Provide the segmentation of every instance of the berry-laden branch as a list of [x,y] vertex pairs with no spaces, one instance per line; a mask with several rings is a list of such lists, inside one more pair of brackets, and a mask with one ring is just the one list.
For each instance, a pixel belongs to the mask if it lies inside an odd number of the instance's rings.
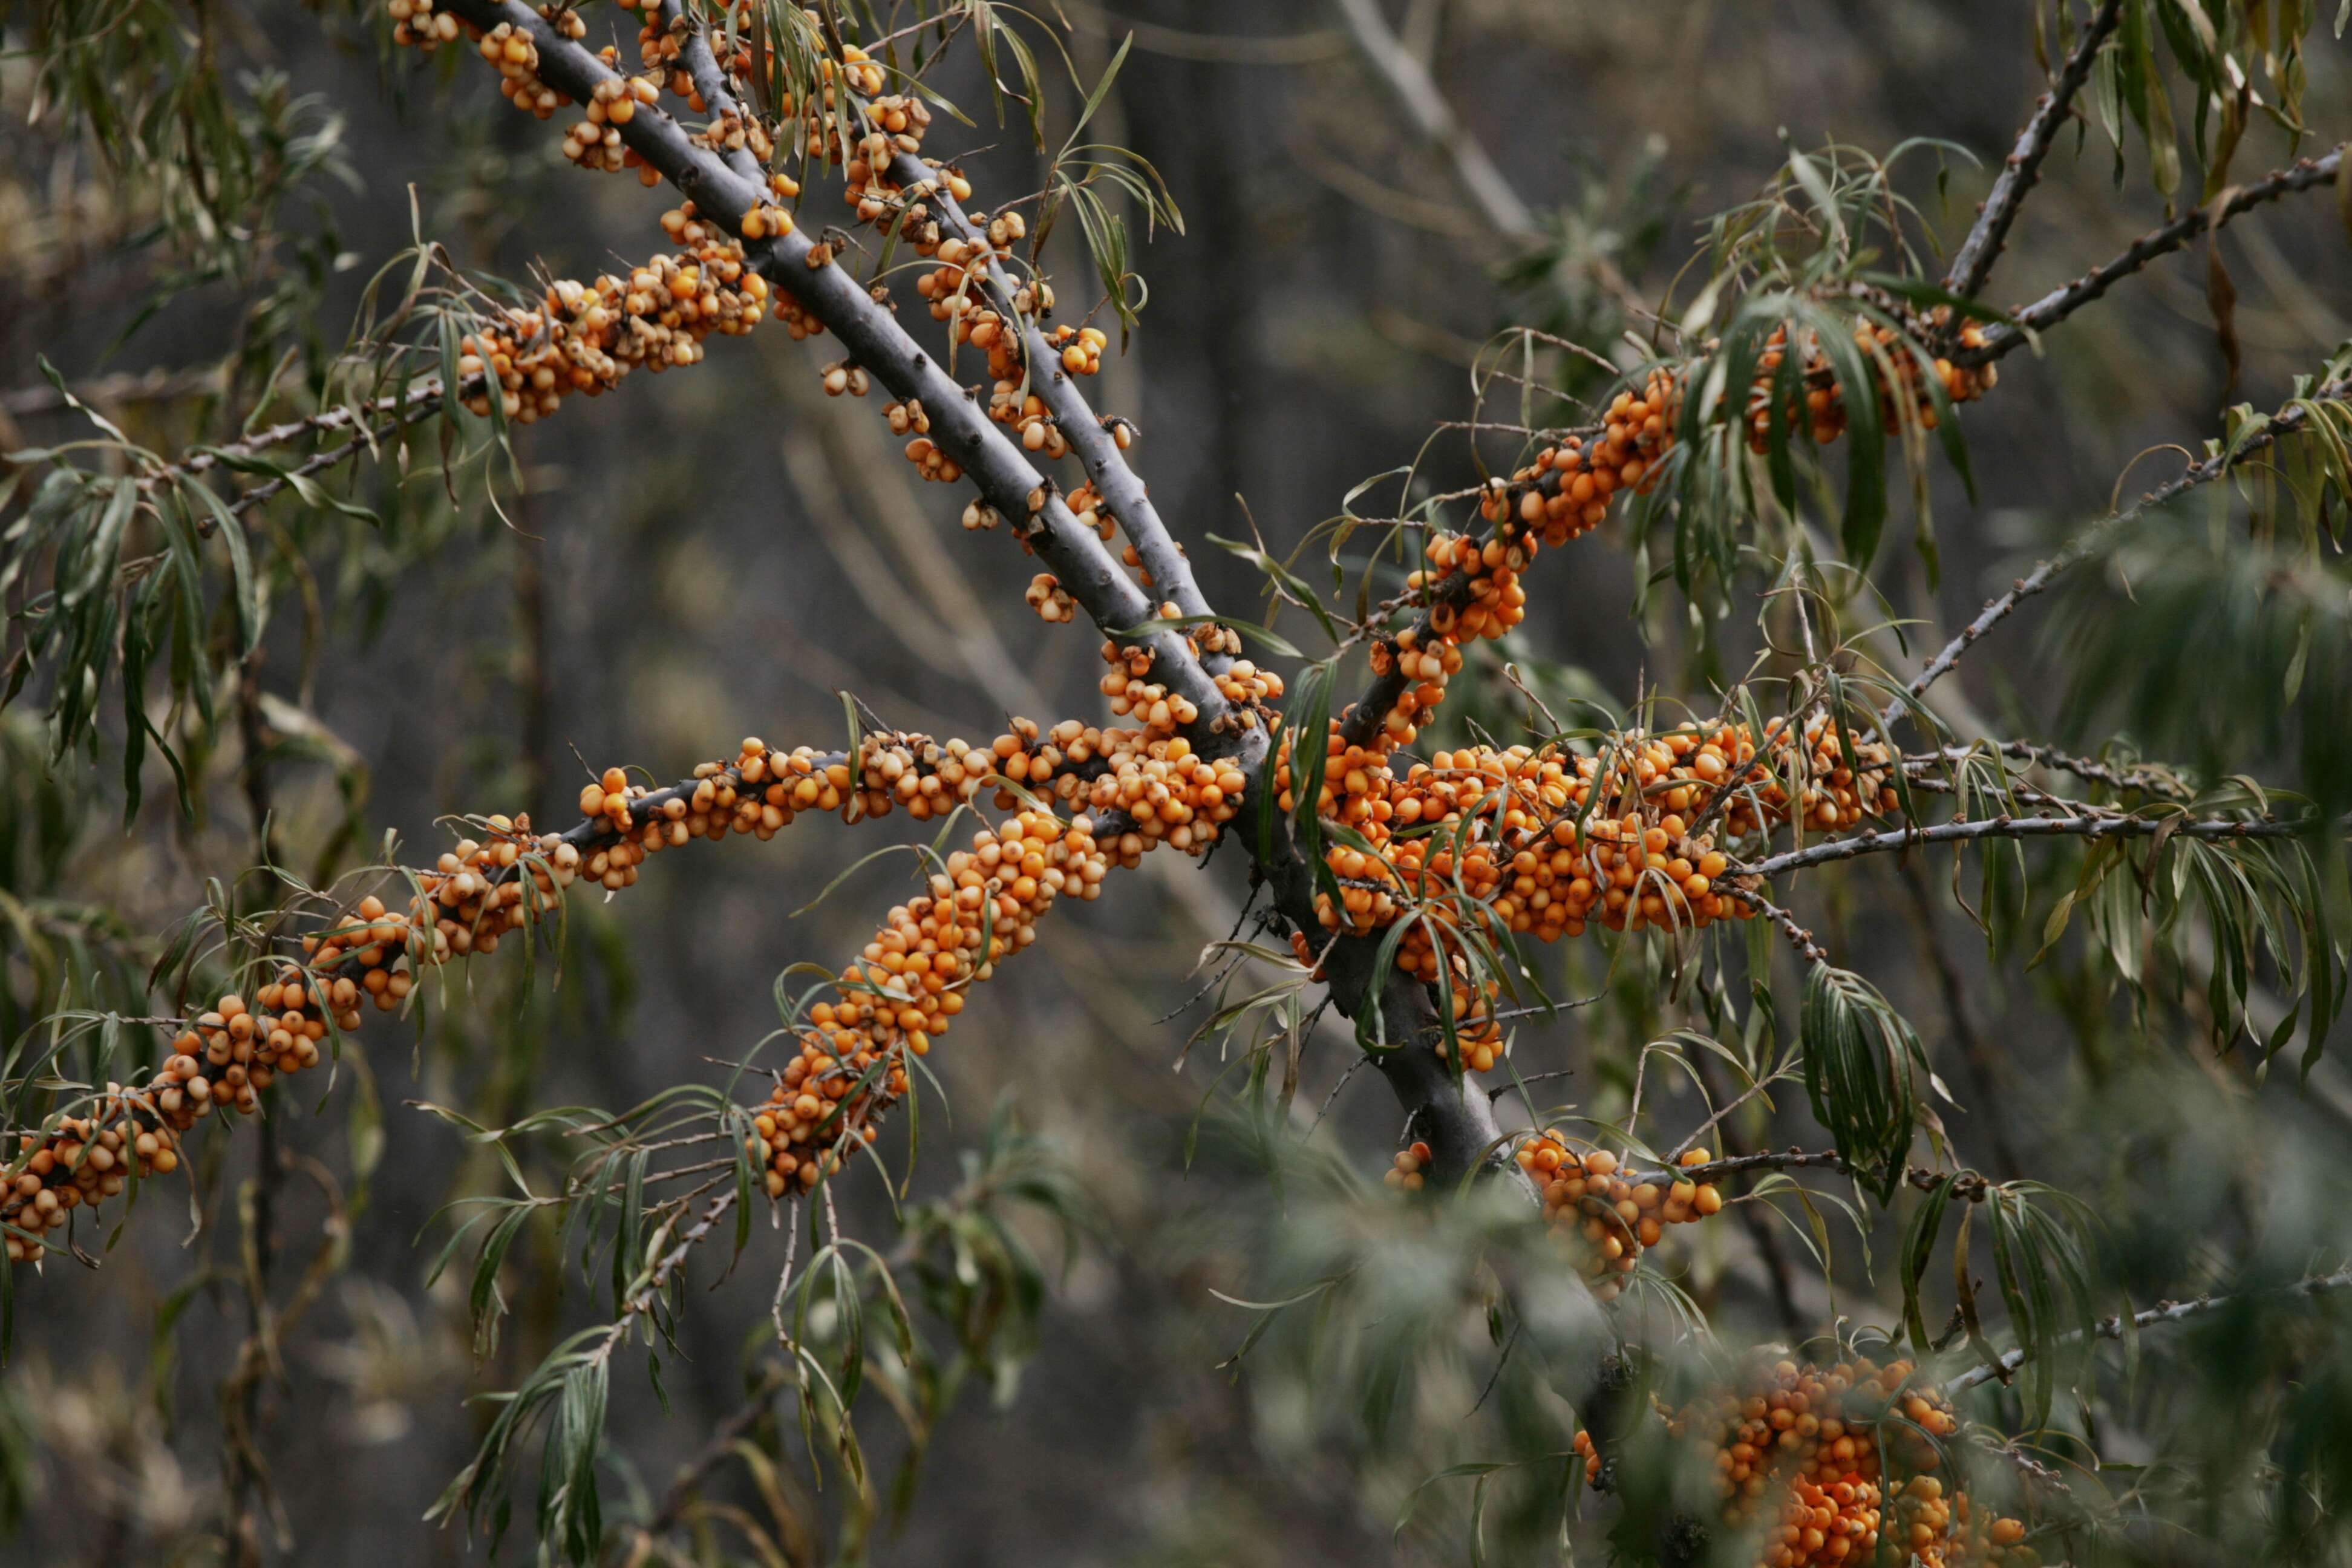
[[2336,183],[2341,167],[2342,148],[2315,159],[2307,158],[2255,182],[2226,189],[2214,200],[2143,235],[2114,258],[2015,311],[2011,321],[1986,327],[1980,343],[1956,348],[1951,356],[1957,365],[1984,365],[2021,347],[2034,333],[2051,328],[2105,294],[2118,281],[2250,210],[2284,196]]
[[[580,877],[611,892],[633,885],[646,857],[699,837],[772,837],[802,812],[838,812],[851,823],[903,809],[920,821],[973,805],[989,791],[1000,810],[1031,800],[1100,814],[1106,829],[1098,850],[1085,816],[1066,827],[1041,808],[1023,813],[1014,869],[998,874],[1012,838],[982,832],[968,862],[978,868],[966,911],[1003,896],[937,951],[981,950],[992,929],[998,943],[963,969],[921,968],[943,979],[926,1002],[891,990],[902,964],[845,973],[844,1016],[872,1030],[878,1058],[908,1046],[919,1056],[963,1003],[944,979],[987,970],[996,957],[1026,943],[1055,891],[1093,899],[1108,864],[1133,865],[1160,842],[1202,853],[1237,810],[1245,780],[1234,763],[1203,760],[1165,726],[1107,730],[1066,721],[1049,731],[1019,720],[987,747],[894,731],[864,736],[855,768],[845,753],[781,752],[748,739],[732,763],[704,763],[688,780],[650,790],[614,768],[582,790],[583,820],[562,833],[533,835],[528,818],[487,817],[433,868],[412,873],[414,894],[403,909],[369,895],[302,940],[302,959],[268,955],[256,963],[264,982],[250,1001],[234,990],[190,1017],[163,1021],[177,1030],[166,1065],[143,1086],[111,1084],[38,1132],[21,1132],[0,1208],[9,1259],[34,1258],[76,1209],[120,1194],[132,1178],[175,1171],[181,1137],[218,1103],[249,1115],[274,1078],[316,1066],[331,1030],[357,1030],[368,1002],[386,1013],[400,1008],[424,973],[456,958],[496,952],[504,938],[553,917]],[[904,1003],[887,1017],[869,1012],[877,994]],[[948,861],[950,877],[962,877],[966,855]]]
[[[1244,748],[1257,727],[1228,713],[1228,702],[1190,642],[1172,632],[1137,631],[1160,615],[1024,453],[900,326],[889,310],[835,261],[831,245],[811,241],[772,200],[782,192],[745,177],[706,136],[696,136],[659,107],[659,84],[646,77],[629,79],[520,0],[447,0],[441,11],[412,6],[412,16],[428,16],[436,40],[453,43],[469,26],[487,40],[496,33],[516,100],[551,114],[567,100],[590,107],[587,135],[571,139],[582,162],[606,168],[625,166],[624,152],[639,163],[645,177],[667,179],[689,199],[689,209],[676,215],[676,232],[716,245],[791,299],[795,336],[828,330],[843,342],[854,363],[908,405],[919,404],[929,426],[923,454],[943,454],[956,477],[970,477],[991,511],[1013,521],[1018,538],[1045,561],[1060,587],[1117,641],[1151,653],[1153,678],[1195,713],[1187,725],[1203,752],[1217,755]],[[655,36],[644,41],[661,63],[668,58],[656,11]],[[563,300],[550,315],[569,314],[578,308]],[[730,132],[719,122],[720,146]],[[828,75],[846,68],[826,61]]]
[[[1032,428],[1042,449],[1061,442],[1077,456],[1102,506],[1129,538],[1129,563],[1156,595],[1163,595],[1182,617],[1196,618],[1213,615],[1182,552],[1149,499],[1147,488],[1124,458],[1131,426],[1096,416],[1074,378],[1097,373],[1106,338],[1095,329],[1058,329],[1051,340],[1039,324],[1039,310],[1020,308],[1024,293],[1040,304],[1051,299],[1042,280],[1019,289],[1004,271],[1001,254],[1021,232],[1017,212],[985,226],[965,213],[954,191],[911,152],[899,147],[889,163],[899,188],[893,198],[920,194],[922,207],[935,206],[946,229],[963,247],[951,257],[943,243],[930,252],[945,265],[929,278],[934,315],[953,314],[973,260],[980,261],[992,310],[1018,323],[1022,352],[1011,364],[991,353],[997,407],[1008,408],[1030,391],[1041,399],[1053,425],[1024,425],[1024,446]],[[1223,671],[1224,655],[1239,652],[1237,635],[1228,632],[1202,648],[1212,671]],[[964,311],[955,324],[959,333],[976,331],[982,322]],[[918,244],[919,251],[932,242],[927,231]]]
[[1948,292],[1972,299],[1979,292],[2004,247],[2009,232],[2053,141],[2072,117],[2074,100],[2090,78],[2096,55],[2119,25],[2124,8],[2123,0],[2105,0],[2084,26],[2049,91],[2038,102],[1963,243],[1955,253],[1943,284]]
[[[2246,1300],[2246,1292],[2205,1295],[2188,1300],[2164,1303],[2134,1315],[2127,1321],[2132,1331],[2180,1321]],[[2022,1347],[2003,1353],[1996,1363],[1971,1368],[1944,1384],[1946,1394],[1957,1394],[1997,1379],[2005,1380],[2029,1360],[2027,1351]],[[2327,1274],[2312,1276],[2262,1294],[2315,1296],[2352,1286],[2352,1266]],[[2104,1340],[2122,1339],[2126,1332],[2126,1320],[2116,1314],[2097,1321],[2092,1337]],[[2084,1337],[2078,1332],[2060,1336],[2059,1343],[2077,1342]]]
[[[2315,404],[2339,401],[2352,395],[2352,381],[2338,380],[2321,386],[2276,413],[2211,456],[2192,464],[2177,478],[2142,495],[2132,506],[2114,512],[2081,533],[1992,601],[1923,667],[1907,687],[1913,699],[1920,696],[1952,669],[1974,644],[2024,601],[2045,590],[2057,576],[2086,558],[2110,531],[2198,486],[2223,477],[2283,437],[2305,430]],[[1881,713],[1881,723],[1891,728],[1907,706],[1898,698]]]

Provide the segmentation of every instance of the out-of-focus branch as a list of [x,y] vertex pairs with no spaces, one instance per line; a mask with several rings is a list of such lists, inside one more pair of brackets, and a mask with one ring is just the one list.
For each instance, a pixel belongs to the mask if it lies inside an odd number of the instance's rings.
[[1492,228],[1513,241],[1524,243],[1538,237],[1534,219],[1482,146],[1457,118],[1423,64],[1390,26],[1376,0],[1334,0],[1352,38],[1366,62],[1405,110],[1419,134],[1446,154],[1463,185]]
[[[2127,1321],[2133,1331],[2162,1323],[2175,1322],[2248,1299],[2246,1292],[2214,1295],[2210,1294],[2184,1301],[2168,1302],[2136,1314]],[[1997,1363],[1973,1367],[1943,1384],[1946,1394],[1955,1394],[2008,1375],[2022,1366],[2029,1355],[2021,1346],[2004,1353]],[[2312,1276],[2266,1294],[2315,1296],[2352,1286],[2352,1266],[2327,1274]],[[2124,1338],[2126,1321],[2118,1315],[2098,1320],[2092,1331],[2093,1339],[2112,1340]],[[2078,1342],[2084,1336],[2076,1333],[2062,1336],[2062,1342]]]
[[217,395],[226,389],[226,379],[218,364],[187,369],[157,368],[147,372],[110,374],[63,391],[47,384],[17,387],[0,394],[0,414],[24,417],[65,412],[76,404],[107,405],[136,402],[165,402],[198,395]]
[[1948,292],[1972,298],[1979,291],[2000,254],[2023,199],[2036,182],[2042,163],[2059,130],[2071,119],[2073,100],[2091,75],[2095,56],[2120,22],[2124,0],[2105,0],[2082,32],[2048,93],[2040,100],[1984,203],[1979,205],[1978,218],[1954,257],[1943,284]]
[[2289,195],[2334,184],[2341,167],[2342,148],[2320,157],[2304,160],[2253,183],[2228,189],[2214,200],[2143,235],[2114,258],[2016,311],[2012,322],[1986,327],[1980,346],[1956,349],[1949,356],[1956,364],[1975,365],[1996,360],[2026,342],[2030,334],[2050,328],[2101,297],[2118,281],[2250,210]]

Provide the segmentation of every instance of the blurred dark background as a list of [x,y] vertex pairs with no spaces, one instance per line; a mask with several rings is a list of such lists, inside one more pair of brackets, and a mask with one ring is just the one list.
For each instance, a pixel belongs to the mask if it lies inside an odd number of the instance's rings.
[[[1150,302],[1096,401],[1139,422],[1139,465],[1221,606],[1255,604],[1263,580],[1206,541],[1258,528],[1279,552],[1337,510],[1350,487],[1421,452],[1434,485],[1476,478],[1466,438],[1435,424],[1470,416],[1476,348],[1511,321],[1588,333],[1626,363],[1612,275],[1654,302],[1693,256],[1707,215],[1748,198],[1793,144],[1875,148],[1927,136],[1997,160],[2039,88],[2028,6],[1969,0],[1751,0],[1630,7],[1566,0],[1419,0],[1391,15],[1522,199],[1566,238],[1520,269],[1321,6],[1069,0],[1067,47],[1090,80],[1133,22],[1136,41],[1089,138],[1133,147],[1163,174],[1185,221],[1137,249]],[[268,679],[363,766],[366,831],[437,850],[442,813],[522,808],[563,824],[587,766],[638,763],[667,778],[754,733],[780,744],[837,744],[845,688],[892,723],[984,741],[1005,714],[1097,717],[1096,637],[1020,613],[1031,565],[1004,538],[958,530],[961,497],[918,486],[867,405],[821,395],[827,347],[767,331],[520,434],[529,495],[503,521],[473,509],[376,599],[321,580],[312,612],[282,599],[268,638]],[[1101,903],[1067,910],[935,1055],[954,1121],[926,1108],[918,1192],[942,1190],[1000,1100],[1074,1164],[1102,1220],[1060,1270],[1034,1358],[999,1405],[976,1388],[934,1442],[923,1485],[880,1559],[981,1565],[1383,1560],[1401,1497],[1419,1479],[1319,1442],[1296,1390],[1220,1369],[1251,1320],[1210,1292],[1248,1296],[1254,1212],[1284,1201],[1213,1136],[1188,1163],[1188,1135],[1221,1068],[1211,1046],[1179,1062],[1196,957],[1237,915],[1244,868],[1235,857],[1129,873]],[[877,861],[798,919],[790,914],[861,854],[912,832],[901,818],[853,831],[810,818],[764,847],[740,840],[662,858],[628,895],[581,910],[561,977],[478,963],[425,1039],[382,1025],[331,1095],[301,1084],[278,1135],[341,1180],[362,1101],[382,1103],[383,1151],[343,1269],[289,1342],[261,1443],[300,1563],[456,1563],[467,1542],[419,1522],[487,1418],[465,1396],[509,1384],[583,1309],[553,1295],[551,1246],[517,1262],[515,1321],[491,1366],[469,1366],[461,1274],[425,1288],[441,1203],[499,1180],[493,1162],[404,1101],[427,1099],[494,1119],[559,1102],[623,1106],[738,1055],[775,1023],[768,977],[799,960],[839,964],[904,885],[907,861]],[[2223,241],[2244,360],[2231,388],[2198,247],[2005,364],[1999,394],[1965,414],[1979,496],[1937,474],[1940,585],[1915,560],[1882,571],[1904,610],[1954,626],[2069,524],[2100,511],[2136,453],[2213,434],[2227,402],[2271,406],[2346,333],[2352,279],[2326,196],[2243,218]],[[214,1359],[245,1332],[231,1206],[254,1140],[211,1138],[213,1211],[194,1240],[175,1189],[151,1193],[101,1274],[20,1280],[12,1384],[39,1415],[47,1485],[8,1561],[113,1561],[110,1543],[182,1539],[219,1488]],[[308,184],[343,261],[319,331],[337,337],[362,281],[411,237],[411,211],[464,262],[509,275],[584,275],[656,248],[663,194],[572,172],[549,129],[504,109],[480,72],[383,60],[362,24],[268,3],[240,7],[238,46],[338,119],[357,185]],[[39,390],[38,355],[77,385],[216,355],[242,301],[219,287],[185,292],[125,333],[155,279],[100,195],[59,201],[81,172],[20,125],[0,185],[0,358],[8,388]],[[2013,1146],[2036,1171],[2096,1170],[2075,1110],[2100,1074],[2042,1010],[2063,980],[1994,974],[1957,918],[1940,921],[1960,1005],[1907,924],[1866,917],[1909,896],[1885,866],[1853,877],[1822,914],[1843,955],[1912,1012],[1965,1103],[1964,1037],[1979,1047]],[[762,1233],[726,1289],[690,1291],[663,1409],[629,1365],[615,1381],[617,1455],[655,1489],[740,1396],[742,1353],[762,1337],[778,1237]],[[1546,566],[1523,637],[1526,655],[1582,668],[1616,703],[1684,680],[1670,605],[1634,622],[1629,554],[1605,536]],[[214,788],[199,824],[174,830],[162,804],[127,841],[109,824],[110,764],[95,770],[79,886],[160,930],[241,860],[251,832],[234,788]],[[2097,134],[2055,154],[1990,292],[2021,301],[2107,256],[2162,215],[2137,167],[2119,184]],[[1563,1099],[1622,1097],[1638,1012],[1614,1003],[1519,1036],[1522,1071],[1572,1070]],[[982,200],[1036,188],[1043,164],[966,63],[941,84],[977,126],[940,119],[933,147],[962,146]],[[1987,714],[2050,721],[2063,671],[2024,616],[1954,684]],[[1745,1234],[1725,1226],[1695,1261],[1696,1287],[1761,1333],[1782,1331]],[[1339,1094],[1324,1135],[1368,1174],[1384,1168],[1398,1129],[1387,1090],[1365,1073]],[[331,762],[295,758],[278,769],[287,837],[315,844],[347,807]],[[1954,154],[1943,205],[1927,153],[1906,183],[1938,235],[1958,234],[1987,177]],[[2352,1085],[2326,1065],[2281,1134],[2341,1138]],[[1311,1120],[1352,1054],[1334,1027],[1307,1050],[1295,1114]],[[278,1215],[282,1268],[310,1257],[324,1208],[296,1181]],[[2341,53],[2315,40],[2309,100],[2320,116],[2346,105]],[[72,422],[27,395],[13,405],[14,444],[66,438]],[[889,1208],[864,1178],[844,1184],[851,1228],[885,1238]],[[1990,1163],[1989,1117],[1951,1114],[1961,1152]],[[126,401],[116,416],[165,440],[169,412]],[[1593,990],[1603,960],[1582,952],[1564,984]],[[0,95],[23,121],[25,79],[7,62]],[[2282,162],[2269,130],[2242,169]],[[1085,268],[1063,236],[1067,294]]]

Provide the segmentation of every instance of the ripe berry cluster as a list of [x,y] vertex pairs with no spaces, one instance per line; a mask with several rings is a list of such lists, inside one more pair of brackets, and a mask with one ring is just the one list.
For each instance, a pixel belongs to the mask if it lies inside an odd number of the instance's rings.
[[[1495,478],[1480,499],[1480,515],[1490,530],[1484,541],[1439,533],[1425,544],[1426,566],[1409,579],[1409,595],[1426,608],[1423,623],[1376,648],[1375,673],[1387,678],[1379,733],[1387,744],[1409,744],[1443,693],[1443,676],[1459,669],[1459,643],[1506,635],[1524,616],[1525,591],[1519,581],[1543,545],[1560,545],[1599,525],[1618,495],[1648,493],[1659,481],[1674,445],[1683,391],[1675,371],[1663,367],[1646,373],[1641,390],[1617,393],[1596,431],[1545,447],[1507,479]],[[1898,403],[1930,428],[1938,416],[1916,359],[1887,327],[1864,324],[1855,331],[1877,382],[1885,418],[1895,419]],[[1782,416],[1791,428],[1801,419],[1818,445],[1833,441],[1844,431],[1848,413],[1826,356],[1816,342],[1805,353],[1802,399],[1789,401]],[[1751,446],[1759,453],[1769,449],[1774,380],[1788,349],[1785,329],[1769,341],[1746,409]],[[1992,368],[1967,369],[1940,359],[1932,362],[1939,387],[1953,403],[1974,400],[1995,383]],[[1962,343],[1980,343],[1981,332],[1970,326],[1960,334]],[[1933,328],[1948,320],[1940,310],[1927,319]]]
[[[1895,424],[1906,412],[1925,428],[1934,429],[1940,419],[1933,394],[1925,386],[1919,360],[1898,342],[1893,327],[1865,322],[1856,324],[1853,338],[1874,373],[1883,423]],[[1806,349],[1801,366],[1802,394],[1788,395],[1780,413],[1788,429],[1806,428],[1817,446],[1828,445],[1843,436],[1851,418],[1843,389],[1833,377],[1828,356],[1816,342]],[[1769,336],[1745,409],[1751,451],[1760,455],[1769,450],[1774,386],[1789,350],[1785,326]],[[1965,368],[1938,356],[1932,363],[1932,374],[1949,403],[1975,401],[1996,384],[1999,375],[1993,364]],[[1964,326],[1958,340],[1966,348],[1980,347],[1984,341],[1980,327]],[[1927,320],[1933,330],[1948,326],[1949,309],[1938,306]]]
[[[1567,1241],[1581,1272],[1601,1300],[1612,1300],[1621,1291],[1622,1278],[1633,1272],[1643,1251],[1660,1243],[1666,1226],[1693,1223],[1720,1212],[1724,1199],[1712,1183],[1696,1183],[1671,1173],[1654,1179],[1623,1170],[1616,1154],[1598,1148],[1578,1154],[1561,1131],[1549,1129],[1522,1140],[1514,1153],[1517,1163],[1540,1190],[1547,1222]],[[1710,1163],[1711,1152],[1694,1148],[1680,1158],[1685,1169]]]
[[1062,894],[1093,900],[1110,864],[1083,816],[1066,824],[1043,811],[1024,811],[999,829],[982,829],[930,879],[928,893],[891,910],[885,926],[840,975],[833,998],[811,1006],[797,1052],[756,1114],[747,1151],[762,1164],[771,1197],[810,1188],[835,1169],[854,1141],[872,1142],[881,1116],[908,1091],[907,1057],[926,1055],[962,1009],[969,985],[992,978],[1000,961],[1034,942],[1038,921]]
[[458,371],[467,388],[462,400],[475,414],[488,415],[493,384],[504,417],[525,425],[555,413],[568,395],[602,395],[641,365],[656,373],[700,362],[709,334],[742,335],[763,320],[771,292],[764,279],[743,265],[741,243],[696,220],[689,205],[664,216],[664,227],[687,248],[674,256],[657,257],[621,278],[605,273],[586,286],[567,278],[549,284],[539,310],[503,308],[497,321],[461,337]]
[[[1964,1568],[1975,1564],[2035,1568],[2039,1556],[2023,1542],[2023,1522],[1973,1509],[1965,1489],[1945,1475],[1945,1455],[1935,1441],[1957,1433],[1958,1421],[1939,1393],[1909,1385],[1915,1368],[1905,1360],[1885,1366],[1859,1356],[1826,1369],[1783,1360],[1759,1371],[1746,1393],[1726,1388],[1665,1416],[1670,1434],[1709,1449],[1724,1527],[1756,1537],[1755,1568],[1819,1568],[1872,1561],[1883,1541],[1895,1548],[1895,1559],[1931,1568]],[[1574,1438],[1591,1484],[1602,1483],[1606,1459],[1587,1431]]]
[[[1849,826],[1895,808],[1890,754],[1882,744],[1849,736],[1819,714],[1769,734],[1761,757],[1747,725],[1705,726],[1657,734],[1633,730],[1610,738],[1595,756],[1580,756],[1557,746],[1467,747],[1414,763],[1400,776],[1389,748],[1348,746],[1335,734],[1328,753],[1318,814],[1348,827],[1358,842],[1333,845],[1325,855],[1339,892],[1317,895],[1323,931],[1362,935],[1412,920],[1398,941],[1396,963],[1433,984],[1447,977],[1468,1068],[1488,1071],[1503,1048],[1490,988],[1475,985],[1458,932],[1465,925],[1554,941],[1583,934],[1593,921],[1613,931],[1694,929],[1752,914],[1747,903],[1715,885],[1729,866],[1717,844],[1794,816],[1822,828]],[[1276,763],[1276,805],[1296,810],[1288,746]],[[1690,831],[1725,789],[1733,792],[1714,826]]]

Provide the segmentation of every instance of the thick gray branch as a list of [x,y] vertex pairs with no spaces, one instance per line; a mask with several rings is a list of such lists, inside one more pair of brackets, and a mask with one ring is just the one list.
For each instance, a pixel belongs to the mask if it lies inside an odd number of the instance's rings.
[[[968,390],[957,384],[845,268],[830,261],[811,267],[814,241],[798,232],[745,243],[748,262],[835,334],[856,361],[898,398],[919,398],[932,425],[931,439],[961,465],[986,500],[1025,535],[1064,587],[1108,635],[1136,626],[1153,617],[1157,609],[1069,510],[1053,486]],[[646,107],[620,129],[627,145],[695,204],[702,217],[730,232],[767,194],[656,107]],[[505,22],[533,38],[542,79],[576,100],[588,101],[600,83],[619,76],[583,45],[565,39],[520,0],[451,0],[454,14],[485,29]],[[1244,737],[1224,722],[1225,700],[1185,639],[1169,631],[1120,639],[1151,647],[1156,658],[1152,676],[1200,709],[1199,743],[1205,753],[1231,754]]]

